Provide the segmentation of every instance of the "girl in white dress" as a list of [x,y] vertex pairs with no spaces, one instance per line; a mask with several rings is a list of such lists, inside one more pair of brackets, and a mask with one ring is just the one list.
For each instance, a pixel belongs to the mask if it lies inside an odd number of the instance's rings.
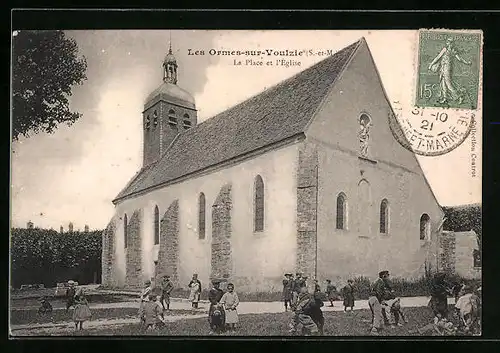
[[237,294],[234,290],[234,286],[231,282],[227,286],[227,291],[222,297],[220,302],[224,307],[226,315],[226,323],[228,326],[229,330],[234,330],[237,322],[238,324],[238,318],[237,307],[239,303],[239,299]]
[[192,304],[192,308],[197,309],[198,307],[198,303],[200,299],[201,289],[201,283],[198,279],[196,274],[194,274],[193,277],[188,286],[190,289],[189,300]]

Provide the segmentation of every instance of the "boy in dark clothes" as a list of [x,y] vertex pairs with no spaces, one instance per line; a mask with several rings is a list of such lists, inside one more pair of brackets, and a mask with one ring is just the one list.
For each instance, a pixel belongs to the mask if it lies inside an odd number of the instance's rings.
[[323,313],[321,309],[324,305],[324,304],[321,298],[321,293],[322,292],[318,291],[313,294],[313,298],[311,300],[309,304],[304,310],[304,314],[309,315],[313,321],[318,327],[319,335],[323,335],[324,323],[324,317]]
[[42,297],[42,299],[40,301],[41,305],[38,310],[38,313],[42,315],[47,314],[51,314],[53,310],[53,308],[49,301],[47,297]]
[[349,279],[347,284],[342,290],[343,302],[344,308],[344,312],[346,312],[348,307],[350,307],[352,312],[355,304],[354,293],[353,280]]
[[332,284],[330,279],[327,279],[326,281],[327,283],[326,292],[328,299],[330,302],[330,307],[332,307],[334,306],[333,301],[336,300],[337,290],[337,288]]
[[283,287],[282,298],[284,302],[285,310],[286,311],[288,311],[289,304],[291,308],[291,304],[293,297],[293,289],[294,283],[292,279],[292,275],[288,273],[286,274],[285,275],[285,279],[283,279]]
[[213,288],[209,291],[208,295],[208,299],[210,302],[209,313],[210,333],[220,333],[224,331],[225,325],[225,313],[223,308],[220,302],[224,293],[220,288],[220,280],[213,280]]
[[448,305],[447,298],[450,292],[445,281],[445,273],[436,273],[432,281],[431,288],[431,299],[429,305],[433,311],[435,316],[439,313],[443,318],[447,318],[448,312]]
[[173,289],[173,284],[170,279],[170,276],[166,275],[164,275],[162,279],[161,286],[161,295],[160,300],[163,310],[169,310],[170,300],[170,294]]
[[71,307],[75,305],[75,294],[76,296],[75,282],[71,280],[69,282],[68,280],[69,287],[66,292],[66,312],[68,312],[70,307]]

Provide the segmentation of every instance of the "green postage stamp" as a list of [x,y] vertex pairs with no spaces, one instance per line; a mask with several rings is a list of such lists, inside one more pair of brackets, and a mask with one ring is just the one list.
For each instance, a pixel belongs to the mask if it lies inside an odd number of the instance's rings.
[[439,30],[420,30],[418,44],[418,74],[416,82],[417,86],[415,92],[415,105],[422,108],[429,107],[467,109],[477,110],[481,82],[480,77],[482,53],[482,36],[480,31],[473,31],[465,30],[461,31]]

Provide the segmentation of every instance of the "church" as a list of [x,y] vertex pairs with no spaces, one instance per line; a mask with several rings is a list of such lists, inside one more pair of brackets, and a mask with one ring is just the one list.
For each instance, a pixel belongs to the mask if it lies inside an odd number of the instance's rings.
[[137,173],[114,199],[115,213],[103,234],[102,283],[106,286],[120,288],[138,288],[148,279],[168,273],[177,287],[185,288],[193,273],[197,273],[205,288],[213,277],[233,282],[239,292],[281,292],[283,273],[300,271],[311,279],[341,281],[361,275],[375,278],[380,270],[387,269],[396,277],[414,278],[423,275],[427,266],[436,266],[438,254],[437,239],[443,218],[443,213],[414,154],[400,145],[393,136],[388,119],[392,110],[366,40],[362,39],[284,81],[201,123],[197,122],[197,109],[194,97],[180,87],[177,78],[180,67],[170,49],[163,62],[163,83],[146,98],[143,113],[143,165]]

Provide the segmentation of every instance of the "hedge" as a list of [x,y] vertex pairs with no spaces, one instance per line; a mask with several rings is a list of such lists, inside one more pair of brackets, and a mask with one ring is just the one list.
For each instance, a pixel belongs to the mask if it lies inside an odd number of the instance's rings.
[[95,282],[100,283],[101,271],[102,231],[82,232],[72,232],[60,233],[54,230],[34,228],[35,229],[13,228],[11,232],[11,243],[10,247],[11,261],[11,286],[18,288],[24,284],[43,284],[47,287],[53,287],[59,282],[63,282],[72,279],[83,285]]

